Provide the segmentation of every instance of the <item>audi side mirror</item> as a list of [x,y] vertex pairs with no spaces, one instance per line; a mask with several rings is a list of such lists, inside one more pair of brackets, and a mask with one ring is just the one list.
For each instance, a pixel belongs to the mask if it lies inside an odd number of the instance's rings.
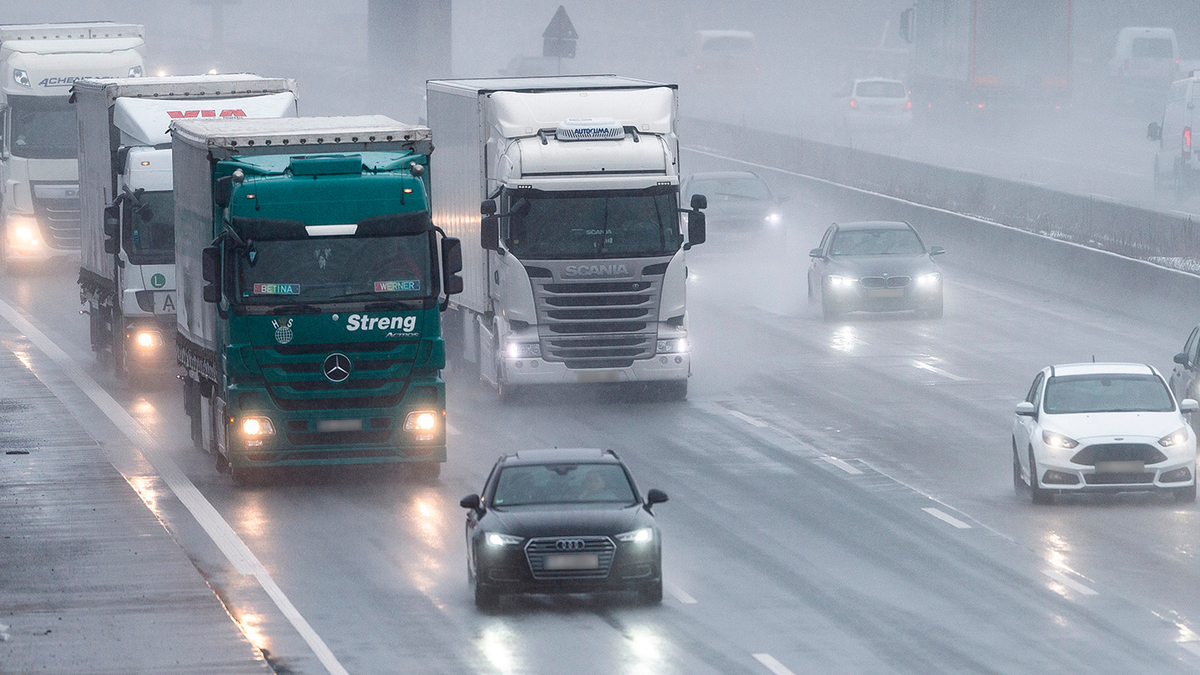
[[481,516],[484,512],[482,500],[478,494],[471,494],[464,497],[460,500],[460,506],[463,508],[472,510]]
[[1015,406],[1014,413],[1020,416],[1032,417],[1036,415],[1036,408],[1033,403],[1026,401],[1022,401]]
[[650,489],[647,494],[646,501],[648,505],[653,505],[666,502],[669,500],[668,495],[664,492],[658,489]]

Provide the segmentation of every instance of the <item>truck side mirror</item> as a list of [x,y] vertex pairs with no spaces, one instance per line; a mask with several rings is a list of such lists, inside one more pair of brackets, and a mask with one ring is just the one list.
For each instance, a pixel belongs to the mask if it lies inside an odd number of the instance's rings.
[[902,12],[900,17],[899,30],[900,35],[906,42],[913,43],[912,26],[913,22],[914,8],[910,7]]
[[702,194],[692,194],[690,201],[690,208],[693,210],[699,210],[707,208],[707,197]]
[[481,221],[480,233],[481,239],[481,248],[485,250],[490,250],[494,251],[499,249],[499,225],[498,218],[495,214],[484,216]]
[[497,202],[493,199],[486,199],[481,202],[480,211],[482,215],[486,217],[495,215],[497,212]]
[[[706,238],[706,216],[702,211],[694,210],[687,213],[688,241],[688,248],[705,243]],[[703,200],[703,196],[697,195],[701,197]]]
[[1153,141],[1160,141],[1162,137],[1162,128],[1160,124],[1152,121],[1147,128],[1147,139]]
[[203,298],[206,303],[218,303],[221,297],[220,248],[216,246],[210,246],[203,249],[202,254],[202,276],[206,284],[203,288]]
[[215,205],[221,208],[226,208],[229,204],[231,196],[233,179],[231,175],[216,179],[214,186],[213,201]]
[[443,285],[446,295],[460,294],[464,288],[463,278],[459,274],[463,268],[461,241],[457,238],[447,237],[442,240],[442,263]]
[[105,238],[104,243],[104,250],[106,254],[113,255],[117,253],[119,249],[119,235],[121,223],[121,211],[118,203],[104,207],[103,214],[104,234]]
[[518,199],[512,207],[508,215],[514,215],[520,217],[528,215],[531,209],[531,204],[529,200],[523,197]]

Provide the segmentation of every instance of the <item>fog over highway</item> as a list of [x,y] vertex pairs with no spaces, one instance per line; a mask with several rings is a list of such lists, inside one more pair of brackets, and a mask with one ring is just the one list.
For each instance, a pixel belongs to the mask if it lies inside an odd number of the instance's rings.
[[[678,81],[683,173],[753,169],[782,197],[783,244],[703,245],[688,253],[689,336],[693,363],[687,401],[666,401],[630,388],[543,387],[503,402],[472,365],[451,359],[446,372],[447,461],[436,480],[421,480],[402,469],[344,468],[283,472],[258,484],[236,487],[192,441],[175,372],[122,382],[92,353],[86,317],[79,316],[78,265],[62,263],[0,277],[0,371],[12,375],[0,399],[0,445],[29,453],[0,455],[0,508],[14,515],[0,531],[30,554],[9,553],[0,572],[0,672],[92,672],[84,647],[54,622],[73,603],[28,581],[61,562],[85,560],[90,551],[37,544],[20,533],[51,517],[21,511],[32,481],[64,481],[37,468],[41,458],[68,456],[87,481],[62,491],[83,514],[89,485],[107,482],[139,498],[99,505],[141,529],[120,547],[152,542],[161,577],[88,582],[90,568],[75,561],[45,584],[118,594],[122,583],[230,620],[166,650],[199,664],[209,643],[250,645],[239,658],[208,660],[208,672],[342,673],[794,673],[1182,673],[1200,670],[1200,510],[1147,492],[1061,497],[1046,507],[1013,492],[1010,442],[1014,408],[1038,370],[1054,362],[1125,361],[1151,364],[1165,374],[1198,319],[1194,277],[1115,260],[969,218],[799,175],[791,167],[688,136],[688,116],[843,145],[832,93],[855,73],[830,64],[872,48],[899,60],[895,22],[908,3],[860,0],[844,3],[755,3],[721,8],[674,2],[566,6],[582,36],[573,72],[602,71]],[[500,454],[546,447],[612,447],[629,464],[641,489],[661,488],[671,499],[654,510],[663,533],[665,600],[649,607],[621,594],[508,597],[492,612],[476,609],[467,582],[463,495],[478,493]],[[1138,15],[1111,16],[1080,1],[1088,34],[1077,41],[1075,105],[1045,118],[918,120],[903,141],[869,139],[866,149],[1157,209],[1200,214],[1200,200],[1155,196],[1145,126],[1163,111],[1105,99],[1100,46]],[[215,67],[299,78],[301,114],[373,113],[367,60],[353,49],[365,40],[366,3],[268,2],[224,5],[225,42],[208,44],[208,6],[75,2],[50,10],[22,5],[6,21],[58,21],[101,16],[146,23],[149,60],[176,74]],[[820,305],[805,298],[809,254],[831,222],[908,220],[930,245],[944,245],[945,316],[937,320],[885,312],[823,322]],[[515,56],[540,52],[540,32],[560,2],[456,2],[453,72],[436,75],[495,76]],[[736,98],[690,97],[688,52],[691,33],[708,28],[756,31],[763,78]],[[1184,57],[1200,57],[1200,30],[1177,25]],[[170,598],[177,577],[213,596]],[[1170,274],[1176,293],[1160,293],[1140,280]],[[1172,6],[1146,3],[1146,22],[1174,17]],[[660,45],[650,45],[649,26],[672,26]],[[316,42],[326,36],[331,53],[317,55]]]

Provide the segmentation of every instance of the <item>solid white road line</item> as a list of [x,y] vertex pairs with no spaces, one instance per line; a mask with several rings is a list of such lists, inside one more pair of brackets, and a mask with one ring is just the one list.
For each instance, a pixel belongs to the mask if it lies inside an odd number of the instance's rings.
[[851,475],[861,475],[863,472],[855,467],[840,459],[829,456],[825,456],[821,459]]
[[1200,642],[1191,641],[1179,643],[1181,647],[1194,655],[1200,657]]
[[767,423],[735,410],[728,410],[729,414],[748,423],[760,428],[769,426]]
[[936,508],[931,507],[928,507],[921,509],[925,512],[959,529],[971,529],[971,525],[951,516]]
[[697,600],[689,594],[673,584],[666,584],[667,591],[679,601],[683,604],[697,604]]
[[967,381],[969,378],[962,377],[954,374],[932,365],[919,360],[913,359],[912,363],[915,367],[938,375],[954,381]]
[[452,425],[447,424],[447,431],[449,435],[454,436],[461,436],[462,434],[461,430],[458,429]]
[[1098,595],[1098,592],[1058,571],[1051,569],[1042,570],[1043,574],[1074,590],[1083,595]]
[[159,475],[180,501],[209,535],[239,573],[254,576],[279,609],[296,629],[331,675],[348,675],[346,670],[311,626],[273,580],[265,568],[219,513],[169,457],[157,449],[158,443],[128,412],[56,344],[21,315],[14,307],[0,299],[0,315],[26,336],[35,347],[53,361],[68,377],[118,428]]
[[775,675],[796,675],[793,672],[769,654],[767,653],[756,653],[751,655]]

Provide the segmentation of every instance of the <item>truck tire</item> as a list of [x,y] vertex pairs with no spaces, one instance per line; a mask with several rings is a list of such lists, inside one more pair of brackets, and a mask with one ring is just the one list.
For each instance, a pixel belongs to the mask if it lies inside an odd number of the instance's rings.
[[126,368],[125,335],[123,317],[114,308],[110,314],[110,346],[113,370],[119,379],[124,380],[128,379],[128,373]]

